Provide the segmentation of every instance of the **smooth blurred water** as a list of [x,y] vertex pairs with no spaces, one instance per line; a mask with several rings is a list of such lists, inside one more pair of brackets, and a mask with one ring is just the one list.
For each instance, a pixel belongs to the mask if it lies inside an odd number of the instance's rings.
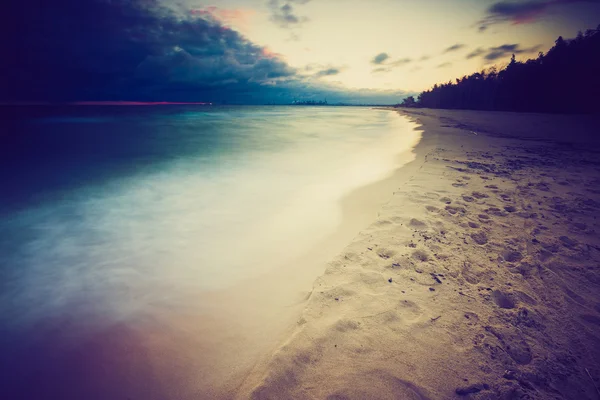
[[[336,230],[341,221],[340,200],[352,190],[386,177],[399,166],[398,154],[414,145],[419,136],[409,123],[388,111],[360,108],[159,106],[155,107],[82,107],[22,109],[14,116],[9,133],[4,132],[0,179],[2,194],[0,200],[0,311],[2,331],[27,339],[29,333],[47,318],[67,318],[78,321],[76,330],[94,330],[113,322],[137,319],[153,307],[187,308],[186,293],[223,289],[288,264]],[[195,304],[199,309],[211,304]]]

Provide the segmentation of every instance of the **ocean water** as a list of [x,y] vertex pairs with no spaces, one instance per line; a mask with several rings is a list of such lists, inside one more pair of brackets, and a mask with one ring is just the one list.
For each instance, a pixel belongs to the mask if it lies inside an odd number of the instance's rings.
[[73,345],[113,325],[126,326],[149,318],[157,325],[167,310],[197,314],[211,308],[210,302],[190,301],[190,293],[219,292],[285,267],[336,231],[342,220],[340,201],[356,189],[389,176],[401,163],[397,156],[414,146],[419,136],[410,123],[390,111],[345,107],[225,107],[205,106],[81,107],[18,109],[1,137],[3,145],[0,175],[0,352],[17,358],[4,358],[3,367],[13,366],[12,381],[31,382],[49,373],[52,357],[59,357],[47,341],[60,339]]

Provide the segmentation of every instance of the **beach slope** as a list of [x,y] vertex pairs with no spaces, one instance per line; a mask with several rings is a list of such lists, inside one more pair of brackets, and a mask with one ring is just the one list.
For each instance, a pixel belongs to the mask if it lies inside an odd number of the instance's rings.
[[590,117],[483,112],[402,109],[398,112],[419,124],[424,136],[415,149],[416,159],[398,171],[408,177],[373,223],[328,264],[325,274],[317,279],[293,334],[278,348],[267,363],[256,367],[239,391],[239,398],[268,399],[524,399],[598,399],[600,382],[600,174],[600,120]]

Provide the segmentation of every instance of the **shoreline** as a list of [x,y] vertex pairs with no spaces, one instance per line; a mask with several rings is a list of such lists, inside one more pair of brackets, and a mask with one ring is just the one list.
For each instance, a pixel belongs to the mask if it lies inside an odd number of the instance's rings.
[[[311,291],[315,279],[323,273],[327,262],[340,252],[363,229],[375,220],[382,205],[389,201],[402,175],[398,173],[413,157],[413,148],[420,138],[413,125],[386,111],[354,110],[350,115],[359,126],[373,118],[394,140],[382,142],[394,144],[386,147],[372,138],[373,150],[370,154],[372,162],[377,163],[384,156],[386,168],[365,177],[347,173],[349,185],[327,204],[336,215],[320,213],[337,221],[329,229],[321,231],[323,239],[308,247],[288,237],[283,246],[274,248],[283,255],[292,250],[301,256],[279,263],[278,269],[261,268],[266,271],[259,275],[234,280],[225,289],[200,290],[193,284],[166,288],[165,293],[172,293],[173,298],[157,302],[149,301],[153,293],[147,293],[147,310],[130,318],[113,321],[98,320],[98,325],[85,330],[77,328],[86,322],[74,317],[63,319],[45,318],[39,326],[39,332],[50,332],[37,348],[18,347],[13,358],[32,361],[22,363],[22,371],[11,374],[17,382],[13,387],[26,387],[26,377],[32,365],[55,357],[60,359],[53,369],[60,378],[47,374],[41,377],[39,388],[26,389],[36,393],[46,390],[56,394],[66,392],[71,387],[65,382],[72,372],[86,377],[89,383],[80,385],[72,390],[81,397],[90,392],[99,397],[114,396],[119,393],[133,397],[142,396],[148,399],[179,398],[232,398],[256,365],[264,362],[276,347],[293,329]],[[256,259],[245,257],[249,269],[262,267]],[[229,251],[236,251],[238,241],[231,237]],[[285,218],[282,222],[295,229],[299,227]],[[137,294],[135,290],[127,288],[129,296]],[[15,344],[20,345],[19,336],[13,335]],[[323,175],[322,179],[326,185],[330,175]],[[364,171],[354,168],[359,175]]]
[[[320,244],[308,250],[304,255],[285,267],[242,282],[234,287],[219,291],[216,298],[222,301],[226,298],[240,296],[240,287],[252,286],[251,296],[262,295],[261,303],[267,304],[274,297],[282,297],[273,294],[273,281],[280,281],[275,290],[283,292],[297,289],[300,285],[307,289],[298,294],[296,303],[288,306],[297,309],[279,317],[288,320],[279,331],[278,340],[269,339],[265,344],[267,348],[246,375],[239,386],[226,390],[227,396],[233,396],[247,385],[247,381],[252,381],[254,374],[268,362],[272,353],[284,339],[292,334],[296,326],[296,322],[312,293],[314,283],[325,271],[328,262],[343,250],[363,230],[376,220],[380,209],[393,198],[395,188],[407,181],[411,176],[406,173],[419,167],[422,162],[414,150],[422,142],[422,134],[416,143],[409,149],[398,154],[399,166],[386,177],[355,189],[343,196],[339,203],[342,216],[340,225]],[[210,296],[210,301],[214,301],[215,297]],[[244,315],[251,310],[245,310]],[[415,131],[421,130],[416,126]]]
[[[316,283],[327,270],[327,266],[334,257],[339,254],[359,236],[370,224],[375,223],[383,207],[392,200],[398,187],[407,183],[415,172],[420,169],[425,161],[427,151],[434,146],[430,138],[424,143],[425,138],[423,126],[415,119],[411,119],[411,122],[416,124],[414,130],[422,132],[418,141],[409,151],[397,155],[402,158],[410,157],[407,153],[414,155],[413,159],[401,165],[388,177],[356,189],[344,197],[340,202],[343,216],[342,223],[332,236],[336,246],[318,246],[325,262],[321,263],[308,263],[315,267],[317,278],[312,280],[312,288],[304,299],[298,304],[299,308],[295,314],[290,320],[292,322],[273,345],[270,353],[266,353],[254,367],[236,391],[235,399],[241,399],[249,398],[252,388],[261,377],[271,360],[273,354],[277,352],[279,347],[293,339],[297,332],[297,321],[302,319],[303,310],[314,291]],[[371,207],[370,217],[365,215],[364,209],[359,224],[357,224],[355,212],[360,204],[366,201]],[[376,201],[381,197],[373,196],[373,192],[377,192],[381,195],[387,192],[386,201]],[[398,110],[391,108],[379,108],[374,109],[395,112]],[[341,233],[349,230],[357,234],[350,235]],[[399,117],[406,117],[401,112]],[[358,226],[362,226],[361,230],[357,231]]]
[[[260,337],[241,338],[248,346],[240,346],[231,355],[238,367],[237,377],[232,378],[232,370],[223,371],[225,385],[217,385],[217,391],[208,396],[229,398],[235,395],[259,366],[264,364],[282,340],[294,331],[296,321],[301,314],[307,300],[311,294],[314,281],[324,272],[327,264],[333,257],[341,252],[348,243],[365,228],[376,219],[379,211],[393,196],[394,189],[407,178],[404,174],[405,168],[415,162],[414,149],[421,140],[420,135],[416,143],[406,150],[397,154],[398,165],[388,176],[352,190],[340,199],[341,221],[337,228],[318,245],[309,249],[301,256],[283,267],[243,281],[227,289],[204,293],[199,296],[199,301],[219,304],[220,311],[211,312],[212,316],[223,314],[228,315],[222,322],[226,324],[237,323],[240,319],[260,321],[265,334]],[[250,351],[255,355],[245,358],[251,361],[250,365],[240,366],[237,360],[240,352]],[[273,299],[291,301],[283,308],[276,308],[272,306]],[[233,309],[227,303],[245,307]],[[233,327],[220,329],[225,332],[235,329]],[[222,355],[218,354],[214,360],[216,364]],[[265,318],[265,309],[269,315]]]
[[[159,336],[163,343],[157,351],[152,351],[150,362],[167,387],[167,392],[191,393],[198,387],[204,388],[200,398],[233,398],[258,366],[263,365],[280,342],[292,332],[310,294],[315,279],[322,274],[328,261],[341,252],[348,243],[362,230],[375,220],[381,207],[392,198],[394,189],[404,178],[403,171],[406,166],[413,163],[413,150],[420,140],[420,134],[411,147],[396,155],[397,166],[383,178],[352,190],[338,201],[341,217],[339,225],[317,245],[307,249],[302,255],[279,268],[241,281],[228,288],[191,294],[187,297],[194,303],[208,305],[202,316],[170,313],[169,318],[163,322],[165,329]],[[183,354],[182,349],[195,349],[190,355],[176,358],[188,366],[176,372],[161,361],[161,354]],[[412,129],[415,125],[407,124],[407,129]],[[197,380],[189,386],[190,379]],[[183,387],[177,387],[182,382]]]
[[[237,398],[271,399],[292,398],[394,398],[439,399],[481,396],[476,398],[519,398],[523,394],[542,399],[558,394],[568,398],[595,398],[594,383],[584,372],[585,367],[597,381],[600,370],[600,298],[596,293],[600,285],[598,224],[592,216],[600,207],[600,193],[585,189],[599,182],[600,169],[594,161],[597,148],[590,148],[589,139],[593,131],[584,118],[527,114],[405,109],[398,111],[420,125],[423,135],[415,149],[416,159],[401,169],[408,178],[383,207],[374,223],[360,233],[327,267],[324,274],[316,280],[296,328],[265,363],[259,365],[240,388]],[[579,201],[586,205],[577,210],[567,208],[568,201]],[[585,150],[577,149],[579,143],[589,143]],[[565,127],[571,127],[569,136],[565,135]]]

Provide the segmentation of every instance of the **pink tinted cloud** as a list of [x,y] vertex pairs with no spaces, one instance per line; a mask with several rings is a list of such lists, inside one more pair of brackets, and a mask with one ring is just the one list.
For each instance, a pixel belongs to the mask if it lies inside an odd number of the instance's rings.
[[265,58],[273,59],[278,58],[282,58],[283,56],[279,53],[274,52],[267,47],[263,47],[261,53],[261,55]]
[[208,6],[197,9],[191,9],[189,14],[196,16],[213,18],[215,20],[225,25],[242,29],[246,29],[255,13],[254,10],[240,8],[232,9],[223,9],[216,6]]
[[557,6],[579,3],[598,3],[600,0],[525,0],[521,1],[509,0],[499,0],[488,7],[486,16],[478,22],[480,32],[484,31],[489,27],[493,25],[508,22],[517,25],[536,22],[552,9]]

